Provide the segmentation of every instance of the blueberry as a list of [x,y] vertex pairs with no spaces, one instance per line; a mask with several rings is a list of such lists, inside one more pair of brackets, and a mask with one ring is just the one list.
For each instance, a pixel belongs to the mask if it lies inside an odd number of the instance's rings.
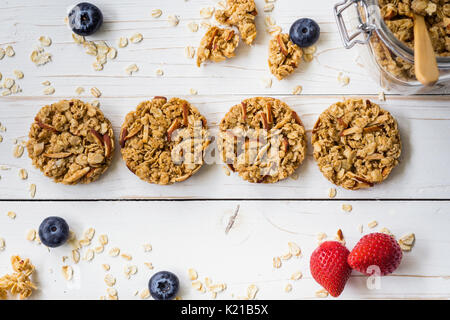
[[68,15],[69,21],[69,25],[73,32],[79,35],[84,36],[88,36],[93,34],[99,29],[103,22],[103,17],[102,13],[99,8],[92,4],[85,2],[83,2],[78,4],[72,8]]
[[152,276],[149,282],[149,290],[152,297],[156,300],[170,300],[174,299],[179,289],[179,281],[176,275],[170,272],[166,271],[160,271]]
[[291,40],[298,46],[303,48],[311,46],[316,43],[319,38],[320,34],[320,28],[318,24],[314,20],[307,18],[303,18],[294,22],[291,27],[289,32]]
[[59,217],[52,216],[45,218],[39,227],[39,237],[41,241],[45,246],[54,248],[62,245],[68,240],[69,236],[69,227],[66,221]]

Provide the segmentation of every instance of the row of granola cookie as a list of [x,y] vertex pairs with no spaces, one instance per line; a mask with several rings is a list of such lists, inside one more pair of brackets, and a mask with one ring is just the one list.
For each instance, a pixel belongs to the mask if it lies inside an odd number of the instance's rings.
[[[135,110],[127,114],[121,128],[119,140],[122,156],[129,170],[143,180],[152,183],[165,185],[183,181],[195,174],[205,164],[218,163],[216,158],[209,159],[207,152],[212,142],[205,117],[187,101],[177,98],[156,97],[151,100],[140,103]],[[353,190],[372,186],[384,180],[398,163],[401,151],[401,144],[397,123],[390,113],[368,100],[349,99],[333,104],[321,114],[314,127],[311,141],[314,151],[314,157],[323,175],[334,184]],[[293,174],[306,157],[306,131],[298,114],[282,101],[267,97],[256,97],[247,99],[232,107],[220,123],[218,136],[214,142],[218,155],[231,171],[236,172],[245,180],[256,183],[273,183],[286,178]],[[30,130],[27,149],[34,166],[56,182],[66,184],[90,183],[98,179],[111,165],[115,147],[114,133],[110,122],[98,108],[78,100],[63,100],[42,108],[36,116]]]

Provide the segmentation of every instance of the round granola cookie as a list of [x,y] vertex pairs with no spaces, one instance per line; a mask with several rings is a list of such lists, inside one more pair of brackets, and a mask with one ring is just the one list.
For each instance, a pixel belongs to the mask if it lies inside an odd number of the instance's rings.
[[111,123],[104,115],[100,109],[82,101],[74,99],[74,100],[63,100],[40,109],[30,130],[27,145],[28,153],[34,166],[41,170],[45,175],[51,178],[56,182],[70,185],[80,183],[86,184],[97,180],[108,168],[112,160],[114,149],[114,135]]
[[168,101],[165,97],[156,97],[152,100],[140,103],[135,111],[128,113],[121,129],[120,140],[122,156],[128,168],[141,179],[150,183],[165,185],[186,180],[198,171],[202,167],[204,151],[210,143],[206,119],[201,115],[197,109],[184,100],[177,98],[173,98]]
[[220,123],[220,138],[218,142],[220,152],[222,159],[233,172],[237,172],[245,180],[255,183],[273,183],[288,177],[295,171],[305,158],[306,148],[306,140],[305,129],[296,112],[283,102],[277,99],[266,97],[255,97],[243,101],[239,104],[232,107]]
[[349,99],[342,102],[338,102],[332,105],[321,114],[314,127],[312,134],[312,144],[314,148],[314,156],[323,175],[330,181],[347,189],[354,190],[370,187],[386,179],[393,168],[398,164],[401,151],[401,143],[397,123],[390,113],[368,100],[356,99]]

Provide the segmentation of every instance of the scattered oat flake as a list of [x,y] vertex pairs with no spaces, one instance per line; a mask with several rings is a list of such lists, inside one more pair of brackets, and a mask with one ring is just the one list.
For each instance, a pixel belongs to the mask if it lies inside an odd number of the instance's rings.
[[28,171],[27,173],[26,169],[20,168],[18,172],[20,179],[25,180],[28,178]]
[[358,228],[357,228],[360,234],[361,233],[362,235],[363,231],[363,225],[362,224],[358,225]]
[[131,43],[135,43],[134,44],[141,42],[143,39],[143,35],[140,33],[137,33],[133,34],[130,38]]
[[29,241],[34,241],[36,238],[36,230],[32,229],[28,231],[26,235],[26,239]]
[[110,274],[106,274],[104,278],[104,282],[105,282],[107,286],[111,287],[115,285],[116,281],[115,277],[114,277]]
[[5,248],[5,244],[6,246],[5,241],[4,239],[0,237],[0,251],[4,250]]
[[398,242],[403,252],[404,251],[411,251],[411,250],[415,243],[415,234],[413,233],[409,233],[399,238]]
[[343,204],[342,206],[342,210],[346,212],[351,212],[352,210],[352,205],[347,204]]
[[88,249],[85,254],[84,260],[89,261],[93,260],[95,254],[94,250],[90,249]]
[[114,248],[113,248],[109,251],[109,255],[113,257],[118,256],[120,253],[120,249],[116,247]]
[[369,221],[368,226],[370,228],[375,228],[378,224],[379,223],[375,220],[374,220],[370,222]]
[[127,46],[128,44],[128,39],[125,37],[120,37],[118,41],[118,46],[119,48],[123,48]]
[[14,70],[13,72],[17,79],[23,79],[24,77],[24,73],[22,71],[18,70]]
[[335,198],[336,194],[336,189],[334,188],[330,188],[328,191],[328,196],[331,200],[331,198]]
[[383,91],[379,93],[378,96],[378,100],[381,101],[386,101],[385,93]]
[[171,26],[177,26],[179,23],[179,18],[175,15],[169,15],[168,17],[168,21]]
[[258,288],[256,285],[253,284],[251,285],[247,288],[247,298],[251,300],[254,300],[259,289]]
[[139,71],[139,69],[137,65],[136,64],[132,64],[128,66],[125,70],[128,75],[132,75],[135,72]]
[[263,8],[264,12],[269,12],[273,11],[274,8],[274,4],[270,3],[266,3]]
[[7,214],[8,217],[12,219],[15,219],[16,217],[16,213],[11,211],[10,210]]
[[98,254],[103,252],[104,251],[104,247],[105,246],[101,245],[94,248],[95,253],[96,253]]
[[108,244],[108,236],[104,234],[103,234],[99,236],[99,240],[100,244],[104,246],[104,245]]
[[384,233],[389,235],[395,238],[395,236],[391,233],[389,229],[385,227],[384,227],[378,231],[381,233]]
[[151,11],[151,15],[153,18],[157,18],[161,16],[162,14],[162,10],[158,9],[154,9]]
[[272,79],[270,78],[262,78],[261,80],[264,87],[265,88],[271,88],[272,84]]
[[78,95],[80,95],[85,91],[83,87],[77,87],[75,91]]
[[303,275],[301,271],[296,271],[298,272],[293,273],[290,278],[292,280],[297,280],[301,279]]
[[185,55],[186,57],[191,59],[194,58],[195,54],[195,48],[191,46],[186,46],[185,49]]
[[189,93],[192,95],[197,95],[198,93],[198,91],[192,88],[189,90]]
[[110,288],[112,287],[108,288],[107,289],[107,294],[112,297],[116,297],[118,294],[117,290],[114,288]]
[[151,262],[145,262],[144,264],[148,269],[153,270],[154,268]]
[[158,68],[155,72],[156,75],[158,76],[162,76],[164,74],[163,70],[159,69]]
[[80,260],[80,254],[78,250],[74,249],[73,251],[72,249],[72,260],[76,265]]
[[147,252],[148,252],[152,251],[152,247],[151,244],[149,244],[147,243],[143,245],[144,251]]
[[95,230],[94,228],[91,228],[87,229],[84,233],[84,238],[90,240],[92,240],[95,234]]
[[197,32],[199,28],[199,25],[195,22],[191,22],[187,24],[188,29],[192,32]]
[[36,186],[35,184],[31,184],[29,188],[30,194],[31,197],[34,198],[36,193]]
[[321,290],[317,290],[315,293],[315,296],[319,298],[324,298],[328,297],[329,293],[324,289],[319,289]]
[[7,46],[5,49],[5,54],[9,57],[11,57],[15,55],[15,52],[12,46]]
[[51,86],[47,86],[43,91],[44,94],[47,95],[51,95],[55,93],[55,89]]
[[303,89],[303,87],[299,85],[297,86],[296,86],[293,90],[292,94],[297,95],[301,94],[301,93]]
[[131,259],[132,261],[132,256],[128,254],[124,253],[122,253],[121,256],[123,258],[126,260],[130,261]]
[[188,270],[188,274],[191,281],[199,279],[198,278],[198,276],[197,271],[191,268]]
[[270,27],[275,25],[276,23],[272,16],[267,15],[266,17],[265,15],[265,19],[264,19],[266,27]]
[[297,256],[297,257],[301,255],[301,250],[299,246],[296,243],[292,242],[288,242],[289,250],[289,251],[293,256]]
[[200,15],[201,17],[206,19],[211,18],[215,10],[213,7],[205,7],[200,10]]
[[110,47],[108,50],[107,54],[107,58],[112,60],[116,58],[117,56],[117,50],[114,48]]
[[4,58],[5,54],[5,50],[2,48],[0,48],[0,60]]
[[339,83],[343,86],[345,86],[349,84],[350,80],[351,79],[347,76],[345,76],[341,71],[338,75],[338,79],[337,77]]
[[108,264],[102,264],[102,268],[106,271],[109,271],[110,269],[110,265]]
[[280,257],[274,257],[273,260],[273,267],[278,269],[279,267],[280,269],[282,262],[281,264],[281,260]]
[[196,280],[198,281],[193,281],[191,284],[194,289],[199,291],[202,290],[203,286],[203,284],[201,282],[201,281]]
[[51,84],[51,82],[47,80],[46,80],[41,83],[41,84],[45,86],[50,86]]
[[92,87],[90,91],[93,96],[97,98],[98,98],[102,95],[99,89],[95,87]]
[[67,281],[70,281],[72,279],[73,275],[73,268],[70,266],[64,265],[66,266],[62,266],[62,273],[64,277]]
[[143,289],[140,293],[140,295],[139,293],[141,299],[148,299],[150,297],[150,293],[148,288]]
[[44,36],[39,37],[39,41],[42,46],[49,47],[52,43],[52,41],[50,37]]
[[290,253],[285,253],[287,254],[283,254],[281,257],[282,260],[288,260],[292,258],[292,254]]
[[286,293],[287,291],[287,293],[292,291],[292,285],[291,284],[287,284],[284,290]]

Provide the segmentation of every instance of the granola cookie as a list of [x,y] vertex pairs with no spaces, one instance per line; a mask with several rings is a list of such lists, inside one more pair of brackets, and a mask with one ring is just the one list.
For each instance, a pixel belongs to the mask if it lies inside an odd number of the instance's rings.
[[111,123],[103,114],[100,109],[82,101],[74,99],[60,101],[51,105],[44,106],[37,114],[30,130],[27,145],[28,153],[34,166],[41,170],[45,175],[51,178],[56,182],[70,185],[80,183],[86,184],[97,180],[108,168],[112,160],[114,149],[114,135]]
[[208,30],[202,39],[200,43],[199,47],[197,51],[197,65],[199,68],[201,64],[208,59],[214,62],[218,62],[223,61],[227,58],[231,58],[235,56],[234,52],[239,42],[239,36],[231,29],[224,29],[213,26],[208,29]]
[[338,102],[332,105],[321,114],[313,129],[312,136],[313,154],[323,175],[330,181],[347,189],[354,190],[370,187],[386,179],[393,168],[397,165],[401,152],[401,143],[397,123],[390,113],[368,100],[356,99],[349,99],[342,102]]
[[305,158],[306,146],[305,129],[296,112],[283,102],[277,99],[266,97],[255,97],[243,101],[239,104],[232,107],[220,123],[219,149],[222,159],[233,172],[237,172],[245,180],[255,183],[273,183],[288,177],[295,171]]
[[225,10],[217,10],[215,16],[216,20],[221,24],[237,27],[242,38],[246,44],[251,45],[256,37],[257,32],[256,30],[255,19],[257,15],[257,10],[255,5],[254,0],[227,0],[227,5]]
[[204,153],[210,142],[206,120],[197,109],[184,100],[177,98],[173,98],[168,101],[165,97],[156,97],[152,100],[140,103],[135,111],[128,113],[121,129],[120,140],[122,156],[128,168],[141,179],[150,183],[165,185],[186,180],[198,171],[202,166]]
[[302,49],[292,42],[289,38],[289,34],[279,34],[269,41],[269,57],[268,62],[271,73],[279,80],[281,80],[290,74],[293,73],[300,63],[303,53]]

